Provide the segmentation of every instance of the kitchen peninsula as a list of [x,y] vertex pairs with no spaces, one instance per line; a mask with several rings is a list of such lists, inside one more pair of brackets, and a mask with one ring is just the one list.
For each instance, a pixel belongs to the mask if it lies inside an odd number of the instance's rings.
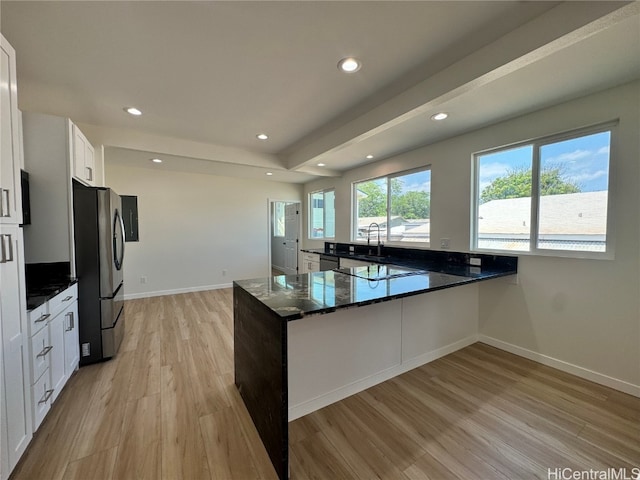
[[[234,281],[234,342],[235,382],[279,477],[288,479],[288,422],[475,342],[478,326],[478,282],[517,274],[517,258],[513,257],[384,247],[384,257],[377,258],[377,264],[303,274]],[[323,254],[358,260],[370,260],[360,246],[326,243]]]

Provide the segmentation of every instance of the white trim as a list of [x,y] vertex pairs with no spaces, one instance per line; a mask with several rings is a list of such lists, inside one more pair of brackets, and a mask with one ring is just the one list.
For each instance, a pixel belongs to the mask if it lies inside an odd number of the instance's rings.
[[341,387],[299,404],[293,406],[289,406],[288,413],[288,420],[289,422],[360,392],[385,381],[407,372],[432,361],[471,345],[477,341],[477,336],[474,334],[453,343],[421,355],[377,373]]
[[132,294],[125,294],[123,299],[128,300],[145,298],[161,296],[188,293],[211,290],[230,288],[232,287],[232,283],[226,283],[228,284],[223,284],[200,286],[158,291],[136,293]]
[[477,340],[483,343],[536,362],[574,375],[634,396],[640,397],[640,386],[599,373],[537,352],[484,335],[478,333]]

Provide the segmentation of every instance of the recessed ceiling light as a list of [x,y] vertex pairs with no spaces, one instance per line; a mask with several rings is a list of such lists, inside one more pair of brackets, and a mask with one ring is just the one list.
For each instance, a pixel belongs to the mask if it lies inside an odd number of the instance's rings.
[[128,113],[134,116],[138,116],[142,115],[142,111],[134,107],[125,107],[124,110]]
[[153,158],[150,160],[154,163],[162,163],[162,160],[158,158]]
[[274,174],[271,172],[266,172],[267,177],[268,176],[272,176]]
[[366,159],[373,159],[374,157],[374,156],[370,154],[366,156]]
[[435,114],[431,117],[432,119],[437,121],[446,119],[448,116],[448,114],[444,112],[440,112],[440,113]]
[[318,163],[317,166],[319,167],[323,167],[327,164],[323,163]]
[[342,71],[346,73],[352,73],[356,72],[360,69],[362,65],[360,61],[353,57],[342,58],[338,63],[338,68]]
[[261,134],[257,134],[256,137],[257,138],[260,140],[267,140],[269,138],[267,134],[263,133],[259,133]]

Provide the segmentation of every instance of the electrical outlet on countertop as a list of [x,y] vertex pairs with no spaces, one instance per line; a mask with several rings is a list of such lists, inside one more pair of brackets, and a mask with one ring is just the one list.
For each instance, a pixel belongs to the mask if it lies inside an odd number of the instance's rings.
[[469,260],[470,265],[481,267],[481,258],[475,257],[471,257]]

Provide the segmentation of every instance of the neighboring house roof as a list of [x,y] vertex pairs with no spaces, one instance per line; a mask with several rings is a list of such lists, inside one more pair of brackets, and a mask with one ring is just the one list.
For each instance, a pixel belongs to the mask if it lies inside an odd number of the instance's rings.
[[430,234],[430,219],[425,219],[427,220],[421,219],[423,220],[409,220],[404,233],[404,236],[422,236]]
[[[358,228],[360,229],[364,228],[365,229],[372,223],[378,223],[381,228],[386,227],[387,221],[387,216],[380,216],[378,217],[360,217],[358,220]],[[392,226],[398,225],[407,221],[400,216],[391,216],[391,222]]]
[[[540,198],[540,212],[539,233],[547,235],[559,234],[564,235],[606,235],[607,191],[599,191],[545,196]],[[485,234],[528,234],[530,230],[530,198],[516,198],[512,199],[493,200],[479,206],[478,230],[480,235]]]

